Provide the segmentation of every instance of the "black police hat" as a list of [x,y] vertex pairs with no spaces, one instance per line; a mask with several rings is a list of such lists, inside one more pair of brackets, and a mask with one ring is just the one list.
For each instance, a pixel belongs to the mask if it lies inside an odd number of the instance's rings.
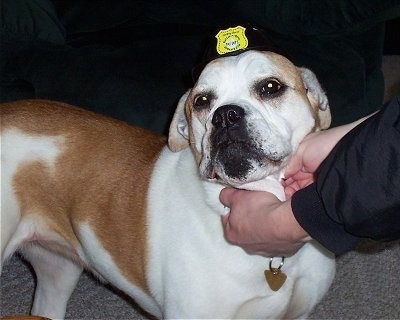
[[285,55],[281,52],[267,35],[264,29],[246,24],[232,26],[230,27],[219,29],[214,32],[199,64],[192,69],[192,78],[195,83],[205,66],[211,61],[221,57],[238,55],[246,51],[253,50],[266,51],[270,51]]

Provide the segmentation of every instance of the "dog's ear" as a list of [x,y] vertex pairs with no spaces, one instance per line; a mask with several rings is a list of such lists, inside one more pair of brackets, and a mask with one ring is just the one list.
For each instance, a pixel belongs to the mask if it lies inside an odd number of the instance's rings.
[[316,131],[326,129],[330,126],[331,120],[331,114],[327,96],[326,95],[315,74],[311,70],[301,67],[303,68],[299,68],[302,79],[305,87],[307,91],[307,95],[310,102],[315,113],[316,117]]
[[190,90],[188,90],[180,99],[174,114],[169,130],[168,143],[169,147],[173,152],[177,152],[186,148],[189,146],[189,129],[187,120],[185,112],[185,105],[188,95],[189,97]]

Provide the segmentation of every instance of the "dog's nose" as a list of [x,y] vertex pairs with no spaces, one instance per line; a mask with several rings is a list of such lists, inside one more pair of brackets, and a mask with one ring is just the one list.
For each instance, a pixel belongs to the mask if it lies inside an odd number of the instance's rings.
[[220,107],[215,111],[215,112],[212,119],[212,124],[218,127],[224,128],[228,128],[238,123],[242,120],[244,116],[244,109],[236,105],[225,105]]

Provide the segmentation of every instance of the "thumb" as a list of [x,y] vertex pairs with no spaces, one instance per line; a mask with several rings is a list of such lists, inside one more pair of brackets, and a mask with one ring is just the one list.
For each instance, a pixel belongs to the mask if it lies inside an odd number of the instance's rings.
[[231,206],[232,201],[234,194],[236,190],[233,188],[225,188],[220,192],[219,199],[220,201],[224,206],[229,207]]

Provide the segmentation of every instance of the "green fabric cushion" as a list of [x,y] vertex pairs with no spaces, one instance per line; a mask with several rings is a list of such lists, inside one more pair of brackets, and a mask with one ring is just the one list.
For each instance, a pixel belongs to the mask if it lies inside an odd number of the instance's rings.
[[[99,2],[53,0],[55,9],[50,1],[40,0],[3,0],[1,10],[4,17],[0,30],[3,42],[7,44],[0,52],[0,58],[3,63],[2,80],[0,100],[5,101],[23,97],[49,98],[75,104],[138,125],[165,133],[178,98],[192,85],[189,77],[191,69],[198,61],[206,40],[217,25],[231,21],[243,21],[253,23],[270,29],[272,39],[289,54],[297,65],[308,67],[316,73],[328,95],[333,113],[333,124],[337,125],[354,120],[378,108],[383,97],[383,78],[381,68],[381,59],[385,19],[400,15],[398,0],[354,0],[322,1],[268,0],[260,1],[196,0],[181,2],[177,6],[165,1],[103,0]],[[64,27],[66,31],[66,43],[64,35]]]
[[251,1],[241,0],[231,1],[231,10],[235,12],[241,12],[244,18],[256,21],[261,25],[284,34],[303,36],[340,36],[363,32],[383,22],[400,16],[400,2],[397,0],[336,0],[332,1],[310,0],[305,1],[291,0],[259,0]]
[[58,19],[53,3],[48,0],[32,0],[28,1],[20,0],[2,0],[0,3],[0,12],[1,20],[0,25],[1,45],[0,49],[2,58],[17,54],[22,51],[29,49],[30,45],[37,41],[42,41],[60,45],[65,45],[65,34],[64,27]]

